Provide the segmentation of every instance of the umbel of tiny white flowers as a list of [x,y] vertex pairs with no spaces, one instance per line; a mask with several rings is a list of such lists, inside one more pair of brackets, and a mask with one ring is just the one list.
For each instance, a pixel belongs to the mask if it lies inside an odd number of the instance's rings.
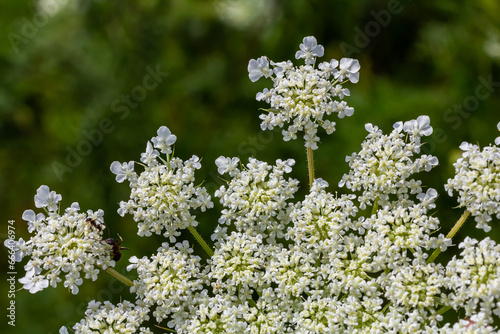
[[[495,145],[489,145],[481,150],[479,146],[464,142],[459,146],[463,152],[462,157],[454,164],[455,170],[455,174],[454,178],[448,180],[445,188],[450,196],[453,196],[453,192],[457,191],[459,196],[458,200],[461,207],[465,207],[475,219],[477,228],[482,229],[487,232],[491,230],[489,223],[494,215],[500,220],[500,137],[495,138]],[[500,131],[500,122],[497,127]]]
[[[237,165],[239,158],[226,158],[221,156],[216,161],[219,173],[223,174],[227,173],[232,177],[227,186],[222,186],[216,191],[215,196],[220,198],[220,202],[224,207],[218,220],[220,225],[233,225],[238,232],[243,232],[249,235],[259,235],[270,242],[276,238],[283,238],[283,234],[291,206],[287,203],[298,189],[299,182],[295,179],[285,179],[285,174],[291,172],[295,161],[290,159],[284,161],[277,159],[275,167],[250,157],[249,163],[240,170]],[[227,230],[219,226],[216,234],[211,238],[215,240],[221,231]]]
[[[248,67],[249,77],[253,83],[263,76],[273,80],[273,88],[264,90],[257,94],[257,100],[263,100],[272,106],[259,116],[262,121],[261,128],[271,130],[275,127],[285,128],[282,132],[284,141],[296,138],[297,132],[304,132],[305,147],[316,150],[319,139],[317,132],[319,126],[325,129],[328,135],[335,131],[335,123],[325,118],[335,112],[339,118],[352,115],[354,110],[341,100],[346,96],[350,96],[350,90],[341,86],[347,81],[358,83],[360,66],[357,60],[346,58],[341,59],[340,63],[336,60],[319,63],[317,70],[314,66],[317,57],[323,56],[324,52],[323,46],[319,45],[313,35],[304,38],[299,50],[295,55],[296,59],[304,59],[306,64],[295,68],[291,61],[271,62],[265,57],[250,60]],[[273,70],[268,66],[272,64]]]
[[[414,120],[394,123],[394,129],[390,135],[384,135],[381,130],[369,123],[365,127],[369,133],[362,145],[361,151],[345,157],[351,168],[349,173],[344,175],[338,186],[345,186],[353,191],[363,191],[358,198],[361,210],[369,206],[375,204],[390,208],[394,199],[398,199],[398,205],[402,204],[406,206],[414,204],[409,195],[417,195],[422,193],[421,181],[412,178],[413,174],[423,171],[429,171],[439,163],[437,157],[428,155],[416,156],[420,153],[421,137],[432,134],[429,116],[421,116]],[[438,196],[434,189],[434,197]]]
[[472,317],[475,315],[482,315],[484,323],[491,324],[499,320],[500,312],[500,246],[488,237],[479,242],[471,237],[467,237],[458,247],[463,250],[459,256],[454,256],[452,260],[446,265],[446,275],[445,286],[450,292],[447,298],[450,302],[450,306],[457,311],[464,309],[466,317]]
[[[311,179],[309,192],[304,199],[291,202],[298,188],[298,181],[284,176],[291,172],[294,160],[279,160],[273,165],[251,158],[245,166],[236,158],[220,157],[215,161],[219,172],[232,178],[215,193],[224,208],[212,238],[216,244],[206,263],[195,254],[187,241],[174,244],[165,241],[153,256],[140,258],[132,257],[127,270],[136,269],[138,276],[131,289],[137,299],[135,304],[127,301],[114,305],[108,302],[90,302],[84,318],[73,327],[74,333],[152,333],[148,328],[140,327],[152,311],[157,322],[164,321],[179,334],[198,333],[300,333],[424,333],[429,334],[494,333],[500,316],[500,246],[488,238],[480,242],[467,238],[459,247],[464,251],[445,266],[430,261],[427,252],[447,249],[452,241],[439,233],[439,220],[433,216],[437,191],[431,188],[425,190],[416,173],[430,170],[439,163],[436,157],[420,154],[421,138],[432,133],[429,116],[420,116],[415,120],[394,123],[394,131],[387,135],[371,123],[365,126],[368,134],[360,150],[347,158],[350,170],[339,183],[355,194],[334,195],[327,191],[328,183],[321,179]],[[130,201],[120,203],[119,214],[132,213],[139,226],[139,236],[162,232],[172,243],[181,228],[187,227],[194,235],[195,217],[190,210],[210,208],[212,203],[205,189],[194,186],[194,171],[201,166],[196,155],[186,161],[173,157],[172,146],[177,138],[165,127],[161,127],[140,157],[145,170],[138,175],[134,170],[134,162],[112,164],[111,168],[118,182],[128,181],[131,188]],[[35,261],[27,268],[37,279],[26,279],[26,288],[38,291],[47,285],[54,261],[63,261],[62,268],[75,269],[72,263],[64,262],[64,255],[74,261],[86,256],[79,241],[88,237],[99,239],[103,228],[102,211],[80,214],[78,205],[74,203],[62,216],[58,212],[61,196],[42,185],[35,198],[35,205],[44,209],[49,217],[27,210],[23,216],[38,239],[21,240],[14,245],[17,259],[30,255]],[[314,102],[314,89],[322,89],[321,82],[313,75],[315,58],[323,55],[324,50],[313,37],[306,37],[295,57],[305,59],[306,65],[294,71],[291,62],[275,64],[272,72],[265,57],[249,63],[250,79],[275,76],[275,82],[290,80],[296,75],[298,84],[316,81],[310,101],[301,96],[304,107]],[[473,150],[468,143],[464,158],[468,164],[462,172],[476,176],[490,202],[496,201],[497,173],[483,165],[492,154],[497,161],[496,150]],[[320,66],[337,80],[357,82],[359,65],[353,59],[341,60],[339,71],[335,60]],[[470,319],[442,325],[442,313],[451,308]],[[48,258],[57,250],[50,247],[62,248],[56,259]],[[62,327],[59,333],[68,334],[68,328]],[[304,128],[323,124],[310,122]],[[498,207],[488,204],[482,211]],[[498,166],[488,159],[487,165]]]
[[[116,182],[128,181],[131,189],[130,199],[126,202],[122,200],[118,212],[122,217],[126,214],[131,214],[138,225],[138,236],[149,236],[153,234],[162,234],[174,243],[181,229],[197,226],[196,216],[191,213],[198,208],[202,211],[213,207],[210,196],[204,187],[194,185],[194,174],[197,169],[201,168],[200,159],[196,156],[184,161],[171,155],[172,151],[171,146],[175,143],[176,138],[165,125],[157,130],[157,136],[152,138],[146,145],[146,152],[141,154],[141,160],[144,170],[138,176],[134,169],[134,161],[121,163],[116,161],[111,164],[111,170],[116,176]],[[166,154],[165,158],[160,157],[160,152]]]
[[[73,326],[72,331],[77,334],[90,333],[137,333],[152,334],[152,330],[140,326],[143,322],[149,320],[149,309],[139,303],[136,305],[128,301],[123,301],[115,306],[108,301],[102,302],[91,300],[85,313],[85,318]],[[68,330],[64,325],[59,332],[61,334],[69,334]]]
[[48,186],[42,185],[37,191],[35,198],[35,206],[46,210],[47,217],[42,213],[37,214],[32,210],[26,210],[21,217],[28,222],[28,231],[34,234],[26,243],[22,238],[13,244],[9,242],[4,243],[16,251],[15,256],[17,262],[28,256],[31,258],[25,266],[26,276],[18,280],[24,285],[23,287],[33,293],[40,291],[49,286],[55,287],[64,279],[64,284],[73,294],[77,294],[83,281],[81,274],[87,279],[96,280],[100,268],[105,269],[116,265],[111,256],[111,246],[101,241],[103,232],[105,228],[102,209],[95,212],[90,210],[85,213],[80,212],[79,204],[74,202],[63,214],[59,214],[59,206],[62,196],[50,190]]
[[199,297],[207,283],[206,272],[202,269],[200,257],[192,255],[193,251],[186,240],[172,247],[167,243],[163,243],[156,253],[150,257],[139,258],[135,257],[130,258],[131,265],[127,266],[128,271],[136,268],[138,277],[130,291],[136,294],[136,298],[145,306],[154,310],[153,315],[158,323],[168,318],[172,319],[167,326],[171,328],[181,326],[191,315],[188,309],[196,308]]

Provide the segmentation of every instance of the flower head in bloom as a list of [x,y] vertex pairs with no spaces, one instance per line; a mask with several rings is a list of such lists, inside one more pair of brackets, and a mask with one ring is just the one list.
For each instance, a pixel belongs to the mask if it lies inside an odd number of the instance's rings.
[[197,304],[196,299],[203,287],[205,275],[201,269],[200,257],[192,255],[193,249],[189,247],[188,241],[182,243],[177,243],[174,248],[165,243],[159,248],[157,253],[149,258],[145,257],[139,259],[135,257],[130,260],[132,264],[127,267],[127,270],[137,269],[138,277],[131,289],[144,304],[148,308],[154,309],[153,315],[158,323],[167,318],[174,319],[168,323],[168,327],[174,327],[189,318],[190,314],[186,311]]
[[[196,216],[190,212],[199,208],[202,212],[214,206],[205,188],[194,184],[194,174],[197,169],[202,168],[197,155],[185,161],[168,155],[164,160],[148,141],[145,152],[141,156],[141,160],[145,165],[144,171],[137,175],[133,168],[133,162],[127,163],[112,162],[111,171],[117,175],[118,182],[128,179],[131,190],[130,199],[126,202],[122,200],[118,213],[122,216],[131,213],[138,224],[138,236],[149,236],[153,234],[162,234],[175,243],[175,237],[180,235],[180,230],[188,227],[197,225]],[[167,127],[163,126],[158,131],[158,137],[152,138],[151,142],[163,152],[170,152],[170,145],[174,142],[176,137],[170,133]]]
[[451,197],[454,191],[458,192],[458,201],[461,206],[467,208],[477,223],[476,227],[484,230],[487,232],[492,229],[488,223],[492,220],[492,216],[500,217],[500,150],[499,146],[492,145],[488,146],[481,150],[479,146],[464,142],[460,147],[463,151],[462,157],[454,164],[455,170],[455,174],[454,178],[448,180],[445,188]]
[[176,136],[172,134],[170,130],[165,126],[161,126],[158,130],[157,132],[158,136],[151,139],[151,141],[154,145],[154,147],[160,149],[160,152],[165,154],[169,154],[172,152],[171,147],[175,142],[176,140]]
[[[21,261],[23,257],[31,257],[25,267],[27,275],[19,280],[32,294],[42,290],[50,285],[54,287],[64,280],[63,285],[69,289],[73,294],[77,294],[83,281],[82,276],[86,279],[96,280],[100,270],[115,266],[111,256],[111,246],[102,241],[102,234],[105,227],[103,220],[103,210],[93,212],[81,213],[79,205],[75,202],[61,214],[49,210],[49,215],[37,214],[32,210],[26,210],[21,217],[28,222],[30,233],[35,234],[26,242],[22,239],[14,243],[10,242],[8,246],[15,251],[15,261]],[[45,194],[53,194],[48,197],[61,199],[61,196],[49,191],[48,186],[42,186],[37,193],[39,203]],[[92,219],[94,223],[90,224],[88,219]]]
[[[134,162],[112,162],[111,169],[119,183],[128,180],[131,190],[130,200],[120,203],[119,214],[131,214],[138,225],[140,235],[163,234],[167,239],[153,256],[131,257],[127,270],[136,270],[137,276],[130,290],[137,298],[135,304],[127,301],[118,304],[90,302],[84,319],[73,327],[74,333],[153,333],[144,324],[150,313],[163,329],[180,334],[201,333],[423,333],[428,334],[497,333],[500,315],[500,246],[488,238],[482,241],[468,238],[458,246],[463,252],[445,265],[431,261],[437,253],[451,247],[451,240],[439,233],[439,220],[434,214],[438,192],[423,185],[416,174],[429,171],[439,163],[436,157],[420,153],[424,137],[433,134],[430,118],[424,115],[410,121],[394,123],[392,132],[385,134],[375,125],[366,123],[367,136],[359,151],[345,158],[351,168],[339,183],[350,191],[346,194],[330,193],[328,181],[317,178],[302,198],[294,198],[300,183],[289,176],[296,161],[278,159],[272,164],[252,158],[244,165],[239,159],[220,156],[215,162],[218,171],[227,180],[215,193],[223,208],[213,235],[213,251],[200,241],[210,257],[204,261],[196,255],[187,241],[172,244],[186,226],[200,240],[192,228],[196,223],[195,210],[203,211],[213,206],[207,191],[194,183],[194,172],[202,167],[198,156],[183,161],[171,154],[176,137],[165,127],[159,128],[157,136],[149,140],[138,164],[145,168],[140,174],[134,170]],[[353,109],[340,100],[351,92],[341,86],[345,81],[358,82],[359,63],[353,59],[333,60],[314,66],[324,50],[313,37],[305,37],[295,58],[306,60],[306,65],[296,69],[290,61],[275,63],[264,57],[249,62],[249,76],[253,82],[263,76],[273,78],[275,86],[258,94],[258,99],[267,101],[273,107],[260,117],[264,128],[283,127],[284,140],[295,139],[297,131],[303,131],[307,148],[317,149],[317,129],[322,126],[330,134],[337,125],[323,116],[335,112],[339,118],[352,115]],[[109,245],[102,241],[103,210],[81,214],[76,202],[61,215],[58,211],[60,196],[43,185],[35,198],[36,204],[44,209],[44,214],[28,210],[22,215],[34,237],[27,241],[5,241],[17,260],[30,256],[26,276],[20,280],[29,292],[36,292],[65,279],[63,285],[75,293],[83,280],[78,271],[93,279],[97,274],[94,264],[104,268],[111,264]],[[463,156],[455,165],[458,174],[447,185],[448,192],[459,191],[460,202],[471,211],[482,228],[490,228],[485,222],[498,212],[500,181],[498,146],[490,146],[481,151],[476,145],[462,143]],[[450,309],[459,316],[452,324],[443,324],[442,312]],[[62,327],[59,334],[68,334],[68,328]]]
[[[362,150],[345,158],[351,167],[351,171],[343,176],[339,186],[344,186],[354,191],[362,190],[362,195],[358,198],[360,202],[360,208],[364,209],[368,205],[372,205],[376,199],[379,205],[389,206],[395,197],[398,203],[404,199],[405,206],[414,204],[409,195],[420,195],[416,198],[424,200],[428,203],[433,203],[427,199],[435,198],[434,193],[422,194],[421,182],[412,178],[412,175],[422,171],[429,171],[439,163],[436,157],[427,155],[416,157],[420,151],[420,139],[422,135],[429,135],[433,132],[427,116],[421,116],[416,120],[409,121],[404,123],[398,122],[394,124],[394,130],[388,135],[384,135],[381,130],[371,124],[366,124],[365,128],[369,133],[362,145]],[[405,131],[409,136],[407,141]]]
[[500,304],[500,246],[494,241],[489,238],[487,238],[479,242],[473,238],[467,237],[458,247],[463,250],[460,255],[453,258],[446,266],[446,286],[451,292],[448,298],[451,302],[450,305],[458,312],[465,311],[465,316],[471,317],[477,314],[482,314],[487,324],[491,324],[495,321],[500,320],[500,311],[498,307]]
[[233,177],[227,186],[221,186],[215,195],[220,198],[220,201],[224,208],[219,219],[220,224],[234,225],[238,231],[253,235],[257,233],[270,238],[283,237],[282,231],[286,222],[287,211],[289,207],[287,201],[292,198],[294,194],[298,189],[298,181],[294,179],[285,179],[284,174],[290,173],[295,162],[291,159],[283,161],[278,159],[275,166],[250,158],[248,164],[241,170],[235,167],[237,160],[221,157],[217,161],[219,166],[224,162],[224,166],[229,164],[233,167],[230,172],[227,168],[219,168],[219,172],[228,173]]
[[273,74],[273,72],[269,67],[269,60],[264,55],[256,60],[254,59],[250,60],[248,67],[249,77],[252,82],[254,82],[261,78],[263,76],[267,78]]
[[59,202],[62,198],[60,194],[58,194],[54,191],[50,191],[49,187],[45,185],[41,185],[38,189],[34,199],[35,199],[35,206],[38,208],[48,207],[46,208],[50,211],[57,211]]
[[[150,334],[154,333],[149,328],[140,327],[143,322],[149,320],[149,310],[147,307],[136,305],[128,301],[124,301],[116,305],[111,304],[108,300],[102,303],[98,301],[90,301],[85,314],[85,318],[73,326],[72,330],[75,334],[96,333],[139,333]],[[59,334],[67,334],[69,333],[66,327],[62,327]]]
[[358,60],[350,58],[344,58],[340,60],[339,70],[334,70],[334,78],[340,81],[347,79],[353,83],[357,83],[359,80],[359,75],[360,65]]
[[310,65],[314,64],[316,57],[322,57],[324,54],[324,48],[322,45],[318,45],[316,38],[312,36],[308,36],[303,39],[303,43],[299,45],[300,50],[296,52],[295,57],[297,59],[304,58],[306,65]]
[[222,175],[222,174],[229,173],[230,177],[236,175],[239,171],[238,167],[237,166],[239,162],[239,158],[234,157],[232,158],[226,158],[222,156],[218,158],[217,158],[215,162],[218,168],[218,172]]
[[[345,81],[358,82],[360,65],[357,60],[346,58],[341,59],[340,63],[336,60],[320,63],[316,69],[314,66],[316,58],[324,55],[324,47],[318,44],[314,37],[310,36],[304,38],[299,50],[295,55],[297,59],[305,59],[305,65],[296,67],[289,61],[269,63],[266,57],[250,60],[248,68],[250,80],[255,81],[264,76],[273,79],[273,89],[266,88],[257,94],[257,100],[270,104],[270,108],[260,115],[262,130],[271,130],[275,127],[283,128],[282,134],[285,141],[297,138],[297,133],[302,131],[306,147],[316,150],[319,139],[317,135],[319,126],[324,128],[329,135],[335,130],[335,123],[325,118],[336,113],[339,118],[352,115],[355,110],[341,100],[346,96],[350,96],[350,91],[342,86]],[[270,63],[274,68],[270,69]]]
[[133,161],[121,163],[120,163],[116,161],[111,164],[110,169],[116,176],[116,181],[120,183],[127,179],[129,181],[133,181],[136,176],[137,176],[134,170],[134,163]]

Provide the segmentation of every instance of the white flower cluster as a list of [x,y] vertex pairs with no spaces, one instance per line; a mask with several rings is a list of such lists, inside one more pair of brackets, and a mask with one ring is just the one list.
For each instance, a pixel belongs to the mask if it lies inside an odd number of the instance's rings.
[[[237,231],[252,235],[260,235],[273,239],[283,237],[283,233],[287,220],[289,206],[286,201],[292,198],[298,187],[299,182],[294,179],[285,179],[283,174],[291,172],[295,161],[291,159],[284,161],[277,159],[275,167],[250,157],[248,165],[240,170],[237,166],[239,159],[219,157],[216,161],[220,174],[228,172],[233,177],[227,186],[222,186],[214,195],[220,198],[221,204],[226,208],[222,210],[219,224],[234,225]],[[217,232],[225,233],[226,229],[218,227]],[[213,238],[217,237],[217,233]]]
[[83,281],[81,274],[87,279],[96,280],[100,268],[114,267],[115,263],[112,259],[111,246],[102,240],[102,232],[105,228],[102,209],[95,212],[90,210],[85,213],[79,212],[80,208],[78,203],[74,202],[61,216],[58,212],[61,196],[50,190],[48,186],[43,185],[38,189],[35,198],[35,205],[39,208],[46,208],[47,216],[42,213],[37,214],[32,210],[26,210],[21,217],[28,222],[28,231],[35,234],[26,242],[22,239],[12,244],[9,239],[4,244],[15,251],[16,261],[21,261],[23,257],[30,256],[30,260],[25,266],[26,276],[19,280],[30,293],[35,293],[49,286],[55,287],[64,279],[64,284],[73,294],[77,294]]
[[[449,195],[453,197],[453,192],[457,191],[459,196],[458,199],[460,206],[465,207],[475,218],[477,228],[485,230],[487,232],[491,230],[489,223],[494,215],[500,220],[500,136],[495,141],[497,146],[493,145],[488,146],[481,150],[479,146],[464,142],[459,147],[464,151],[462,157],[454,164],[455,170],[455,178],[449,179],[445,187]],[[500,131],[500,123],[497,126]]]
[[[91,301],[85,313],[85,318],[73,326],[72,330],[76,334],[105,333],[135,333],[152,334],[153,332],[147,328],[141,327],[142,322],[149,320],[149,309],[146,307],[135,305],[133,303],[126,301],[115,306],[108,301],[102,302]],[[62,327],[59,332],[61,334],[69,334],[67,327]]]
[[[120,164],[117,160],[111,164],[111,171],[115,174],[117,182],[129,181],[131,192],[130,199],[126,202],[122,201],[118,212],[122,217],[126,214],[132,214],[134,219],[138,224],[138,236],[149,236],[153,234],[162,234],[174,243],[181,230],[191,226],[197,226],[196,216],[190,211],[198,209],[202,211],[213,207],[210,196],[205,188],[194,184],[195,179],[194,172],[201,167],[198,156],[194,156],[186,161],[170,156],[171,150],[170,145],[174,144],[176,138],[167,127],[163,126],[158,130],[158,136],[153,138],[147,143],[146,152],[142,153],[141,160],[144,165],[144,171],[138,176],[134,170],[134,161]],[[160,152],[153,148],[151,142],[163,153],[167,154],[166,160],[160,157]]]
[[336,112],[339,118],[353,115],[354,109],[341,100],[346,96],[350,96],[350,91],[341,85],[347,81],[358,83],[360,66],[357,60],[346,58],[341,59],[340,63],[336,60],[320,63],[316,69],[314,66],[316,58],[324,55],[324,46],[318,45],[314,36],[305,37],[296,55],[297,59],[304,58],[306,65],[294,67],[291,61],[286,61],[277,63],[271,62],[273,69],[269,67],[269,60],[265,57],[250,60],[248,67],[249,77],[254,82],[263,76],[273,78],[273,89],[266,89],[257,94],[257,100],[262,100],[270,104],[271,109],[260,115],[262,130],[288,126],[282,133],[285,141],[296,138],[299,131],[304,131],[305,146],[315,150],[319,139],[317,133],[319,125],[330,135],[335,129],[335,123],[324,118]]
[[[394,129],[390,135],[384,135],[379,128],[368,123],[365,127],[369,134],[363,143],[361,151],[345,158],[351,168],[350,172],[343,177],[339,184],[353,191],[362,191],[362,195],[358,199],[360,203],[360,208],[364,209],[375,202],[382,206],[390,206],[393,200],[399,205],[406,207],[414,205],[409,195],[414,194],[424,202],[437,196],[437,191],[429,189],[426,194],[422,193],[421,181],[409,178],[414,174],[423,171],[429,171],[438,164],[438,160],[435,156],[423,155],[413,160],[414,155],[420,154],[421,137],[430,135],[432,131],[429,116],[421,116],[414,120],[394,123]],[[409,143],[404,139],[409,138]]]
[[[436,311],[441,304],[445,273],[441,265],[427,264],[424,250],[445,249],[452,242],[442,236],[430,237],[439,228],[437,219],[425,213],[434,207],[435,196],[425,194],[418,203],[410,205],[403,200],[400,210],[381,209],[368,218],[359,217],[354,195],[343,195],[339,199],[324,190],[329,185],[321,179],[316,179],[308,196],[295,204],[286,204],[296,190],[296,180],[283,180],[283,172],[289,172],[293,163],[280,161],[274,166],[252,159],[245,169],[239,169],[239,159],[221,157],[216,160],[219,171],[234,177],[216,193],[226,208],[219,222],[233,225],[237,231],[227,234],[220,226],[214,254],[209,261],[208,279],[212,287],[213,296],[198,293],[189,305],[196,305],[184,327],[176,322],[177,333],[243,333],[287,333],[388,332],[409,333],[423,331],[439,333],[438,322],[443,319]],[[285,236],[289,242],[280,243],[274,238],[266,238],[269,226],[273,226],[279,222],[289,229]],[[275,193],[269,193],[269,182],[274,182]],[[414,122],[409,122],[407,128],[415,126]],[[414,146],[414,141],[402,145]],[[268,209],[260,210],[267,202]],[[416,164],[408,159],[407,164]]]
[[477,240],[467,237],[458,247],[463,250],[459,257],[455,257],[446,265],[446,287],[452,291],[448,298],[452,307],[456,310],[464,309],[466,317],[471,317],[476,314],[481,314],[487,324],[491,324],[496,320],[500,320],[500,245],[488,238],[478,242]]
[[288,330],[280,329],[279,333],[332,333],[409,332],[413,329],[423,330],[425,323],[416,321],[414,317],[436,322],[440,318],[430,311],[439,305],[440,290],[444,282],[444,271],[442,267],[426,263],[424,249],[432,249],[439,245],[446,247],[450,242],[443,237],[433,238],[428,236],[439,228],[437,219],[424,215],[428,208],[420,204],[398,211],[379,210],[376,215],[366,218],[358,217],[358,208],[353,204],[354,195],[344,195],[338,198],[325,191],[327,184],[324,180],[315,180],[310,193],[302,202],[297,203],[291,214],[293,226],[288,229],[287,236],[295,243],[272,257],[271,264],[267,264],[264,278],[270,277],[269,287],[275,284],[279,287],[266,292],[272,299],[279,299],[278,303],[294,310],[291,314],[280,313],[279,318],[282,324],[292,324]]
[[[369,217],[359,216],[359,210],[354,202],[356,195],[343,195],[337,198],[324,190],[329,185],[321,179],[315,180],[306,198],[294,204],[285,204],[295,192],[297,185],[295,180],[283,180],[283,171],[289,172],[293,164],[280,161],[273,167],[254,159],[241,171],[238,158],[219,157],[216,162],[220,173],[227,173],[233,178],[216,193],[225,208],[219,222],[232,225],[237,231],[226,235],[227,230],[219,226],[213,239],[217,240],[208,275],[215,297],[208,297],[208,305],[218,305],[210,311],[206,310],[187,327],[202,333],[214,332],[235,333],[248,332],[271,333],[345,333],[390,332],[407,333],[420,332],[439,333],[438,322],[443,319],[437,312],[441,304],[445,281],[445,271],[442,266],[426,262],[426,251],[438,248],[445,250],[452,243],[442,235],[431,237],[440,228],[438,219],[428,215],[427,211],[435,207],[436,190],[415,191],[416,201],[411,201],[402,191]],[[428,170],[438,162],[434,157],[419,158],[414,161],[409,158],[419,152],[421,135],[429,135],[431,130],[427,116],[416,120],[397,124],[391,139],[399,152],[393,155],[393,159],[399,158],[398,167],[406,172],[393,176],[395,185],[398,177],[408,177],[417,171]],[[280,224],[288,229],[285,236],[288,241],[281,243],[276,238],[266,238],[269,226]],[[377,130],[369,133],[369,140],[373,139],[373,151],[389,138]],[[278,177],[270,177],[276,184],[269,188],[266,177],[278,169]],[[404,141],[403,129],[410,139],[409,143]],[[353,165],[353,176],[360,165]],[[276,193],[269,194],[269,189],[275,189]],[[269,208],[261,210],[267,202]],[[250,301],[258,296],[254,305]],[[396,189],[404,188],[402,183]]]
[[200,258],[191,254],[193,250],[189,247],[188,241],[170,247],[166,242],[158,249],[158,253],[150,257],[144,257],[140,259],[134,256],[129,260],[132,264],[128,266],[127,270],[137,269],[138,277],[134,282],[134,286],[130,289],[144,305],[154,310],[153,314],[158,323],[167,318],[171,319],[168,323],[168,327],[181,329],[184,324],[192,315],[197,304],[198,292],[203,289],[204,275],[201,269]]
[[447,324],[438,332],[435,333],[446,334],[494,334],[498,333],[497,329],[491,326],[485,321],[484,314],[476,314],[471,316],[469,320],[463,319],[460,320],[451,327]]
[[[430,170],[439,163],[436,157],[420,153],[423,137],[432,134],[429,116],[421,116],[414,120],[394,123],[394,131],[387,135],[371,123],[365,126],[368,134],[359,151],[346,158],[350,168],[339,183],[352,193],[338,195],[327,192],[328,183],[320,178],[314,180],[304,199],[294,199],[300,182],[285,175],[291,173],[294,160],[276,160],[274,165],[251,158],[245,166],[237,158],[219,157],[216,161],[218,172],[231,178],[215,192],[223,207],[212,239],[215,243],[212,251],[193,227],[197,225],[193,212],[214,206],[205,188],[194,185],[194,172],[201,167],[198,156],[183,162],[171,154],[176,138],[167,127],[161,127],[140,158],[145,171],[137,175],[133,162],[111,164],[117,182],[129,181],[131,189],[130,201],[120,203],[119,215],[132,214],[139,227],[139,235],[163,234],[167,239],[153,256],[131,257],[128,270],[136,269],[138,276],[131,288],[137,299],[136,304],[126,301],[117,305],[92,301],[83,320],[73,327],[74,333],[153,333],[142,326],[151,312],[161,328],[181,334],[198,333],[312,334],[329,333],[423,333],[427,334],[496,333],[500,322],[500,246],[488,238],[480,242],[469,237],[459,245],[463,252],[445,265],[433,262],[437,255],[451,246],[451,239],[439,233],[439,220],[433,216],[437,191],[431,188],[425,190],[416,173]],[[20,240],[14,244],[16,261],[30,254],[26,277],[20,280],[31,293],[61,282],[60,273],[66,273],[64,285],[76,294],[81,283],[80,272],[94,281],[100,268],[112,267],[111,246],[101,240],[104,227],[102,210],[83,214],[75,202],[62,216],[58,213],[61,196],[42,185],[35,196],[35,205],[45,209],[49,217],[27,209],[23,216],[35,236],[27,242]],[[344,59],[314,66],[316,58],[323,55],[324,50],[313,37],[306,37],[295,57],[305,59],[306,65],[295,69],[290,62],[276,63],[272,71],[265,57],[249,62],[250,80],[273,76],[274,88],[258,94],[273,107],[263,117],[262,129],[290,125],[283,132],[285,139],[295,138],[296,131],[305,131],[306,147],[316,149],[318,125],[331,132],[334,124],[323,118],[335,111],[342,117],[353,113],[344,104],[333,100],[350,94],[340,85],[345,81],[358,82],[359,64],[353,59]],[[500,188],[500,152],[497,146],[490,146],[481,151],[477,146],[463,143],[464,156],[454,165],[458,173],[446,186],[448,193],[458,190],[461,203],[475,216],[478,226],[486,230],[493,214],[499,216]],[[187,241],[171,245],[187,227],[210,257],[206,261],[195,255]],[[459,316],[454,323],[443,324],[443,313],[451,309]],[[69,334],[64,326],[59,333]]]

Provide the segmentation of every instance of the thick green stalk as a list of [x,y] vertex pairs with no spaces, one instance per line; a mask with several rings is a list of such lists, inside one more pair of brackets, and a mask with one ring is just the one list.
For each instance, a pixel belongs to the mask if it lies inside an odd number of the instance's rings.
[[201,236],[196,230],[193,226],[189,226],[188,229],[202,247],[208,255],[210,257],[212,257],[214,253],[213,252],[209,245],[207,244]]
[[311,188],[314,180],[314,168],[313,151],[309,146],[307,149],[308,173],[309,175],[309,184]]
[[[467,209],[462,215],[460,218],[446,237],[446,238],[451,239],[458,231],[465,222],[468,217],[469,217],[470,213]],[[431,254],[432,255],[428,258],[427,263],[432,263],[437,257],[441,252],[440,248],[438,248]]]
[[114,269],[110,267],[109,267],[104,271],[106,272],[120,281],[126,285],[130,286],[131,287],[134,285],[132,281],[123,275],[118,272]]

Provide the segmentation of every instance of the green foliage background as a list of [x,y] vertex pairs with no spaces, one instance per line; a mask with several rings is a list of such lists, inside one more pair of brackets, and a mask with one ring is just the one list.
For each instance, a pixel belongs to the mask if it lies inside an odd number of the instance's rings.
[[[356,109],[353,117],[337,120],[337,131],[331,136],[321,135],[322,142],[316,154],[316,175],[329,181],[332,192],[347,167],[343,157],[358,150],[365,135],[364,124],[370,122],[390,132],[395,121],[413,119],[423,114],[430,115],[435,134],[429,141],[427,152],[438,156],[441,164],[430,173],[422,176],[424,183],[440,192],[437,215],[442,221],[442,233],[447,233],[463,210],[451,208],[457,203],[445,194],[443,185],[453,172],[452,164],[459,156],[458,146],[464,140],[486,146],[499,134],[495,126],[500,120],[500,85],[496,86],[487,99],[474,98],[482,78],[500,82],[500,2],[492,0],[392,1],[366,0],[355,1],[245,0],[148,0],[125,2],[99,0],[49,1],[3,0],[0,6],[0,204],[2,209],[1,236],[7,237],[7,220],[15,220],[17,237],[29,238],[21,213],[26,209],[34,209],[33,196],[40,185],[45,184],[63,196],[63,208],[78,200],[82,209],[105,209],[105,220],[113,234],[120,232],[129,248],[117,269],[123,270],[130,255],[150,255],[163,241],[161,237],[138,238],[133,220],[117,216],[118,202],[128,197],[128,186],[115,182],[109,167],[113,161],[139,160],[147,142],[161,125],[166,125],[177,135],[176,154],[185,159],[195,154],[203,158],[203,169],[197,174],[212,192],[221,184],[213,162],[219,156],[238,156],[245,162],[249,156],[271,162],[278,158],[294,158],[297,162],[293,176],[302,180],[302,197],[307,185],[305,151],[301,141],[282,142],[280,130],[260,132],[258,108],[266,106],[255,101],[255,94],[272,83],[264,80],[251,84],[246,70],[249,59],[265,55],[276,61],[292,59],[304,36],[314,35],[325,48],[325,60],[347,56],[358,58],[361,64],[360,83],[349,86],[352,95],[345,100]],[[79,295],[73,296],[61,286],[33,295],[21,290],[16,295],[16,328],[8,327],[4,317],[0,325],[13,333],[57,333],[61,325],[72,325],[82,318],[87,302],[93,299],[118,301],[122,298],[132,298],[125,289],[102,274],[96,283],[85,281]],[[87,139],[85,133],[95,134],[102,119],[109,119],[112,129],[68,170],[58,176],[53,166],[68,165],[68,152],[82,148]],[[128,107],[120,99],[142,85],[148,67],[169,73],[141,102]],[[200,230],[208,237],[218,221],[215,208],[211,213],[199,216]],[[472,220],[457,237],[457,243],[467,234],[482,238],[486,235],[474,229]],[[6,309],[8,301],[6,279],[1,279],[2,309]],[[23,265],[17,264],[18,278],[24,275]],[[499,233],[496,228],[490,235],[498,241]],[[6,251],[1,259],[2,268],[6,268]],[[461,112],[454,106],[469,105]]]

